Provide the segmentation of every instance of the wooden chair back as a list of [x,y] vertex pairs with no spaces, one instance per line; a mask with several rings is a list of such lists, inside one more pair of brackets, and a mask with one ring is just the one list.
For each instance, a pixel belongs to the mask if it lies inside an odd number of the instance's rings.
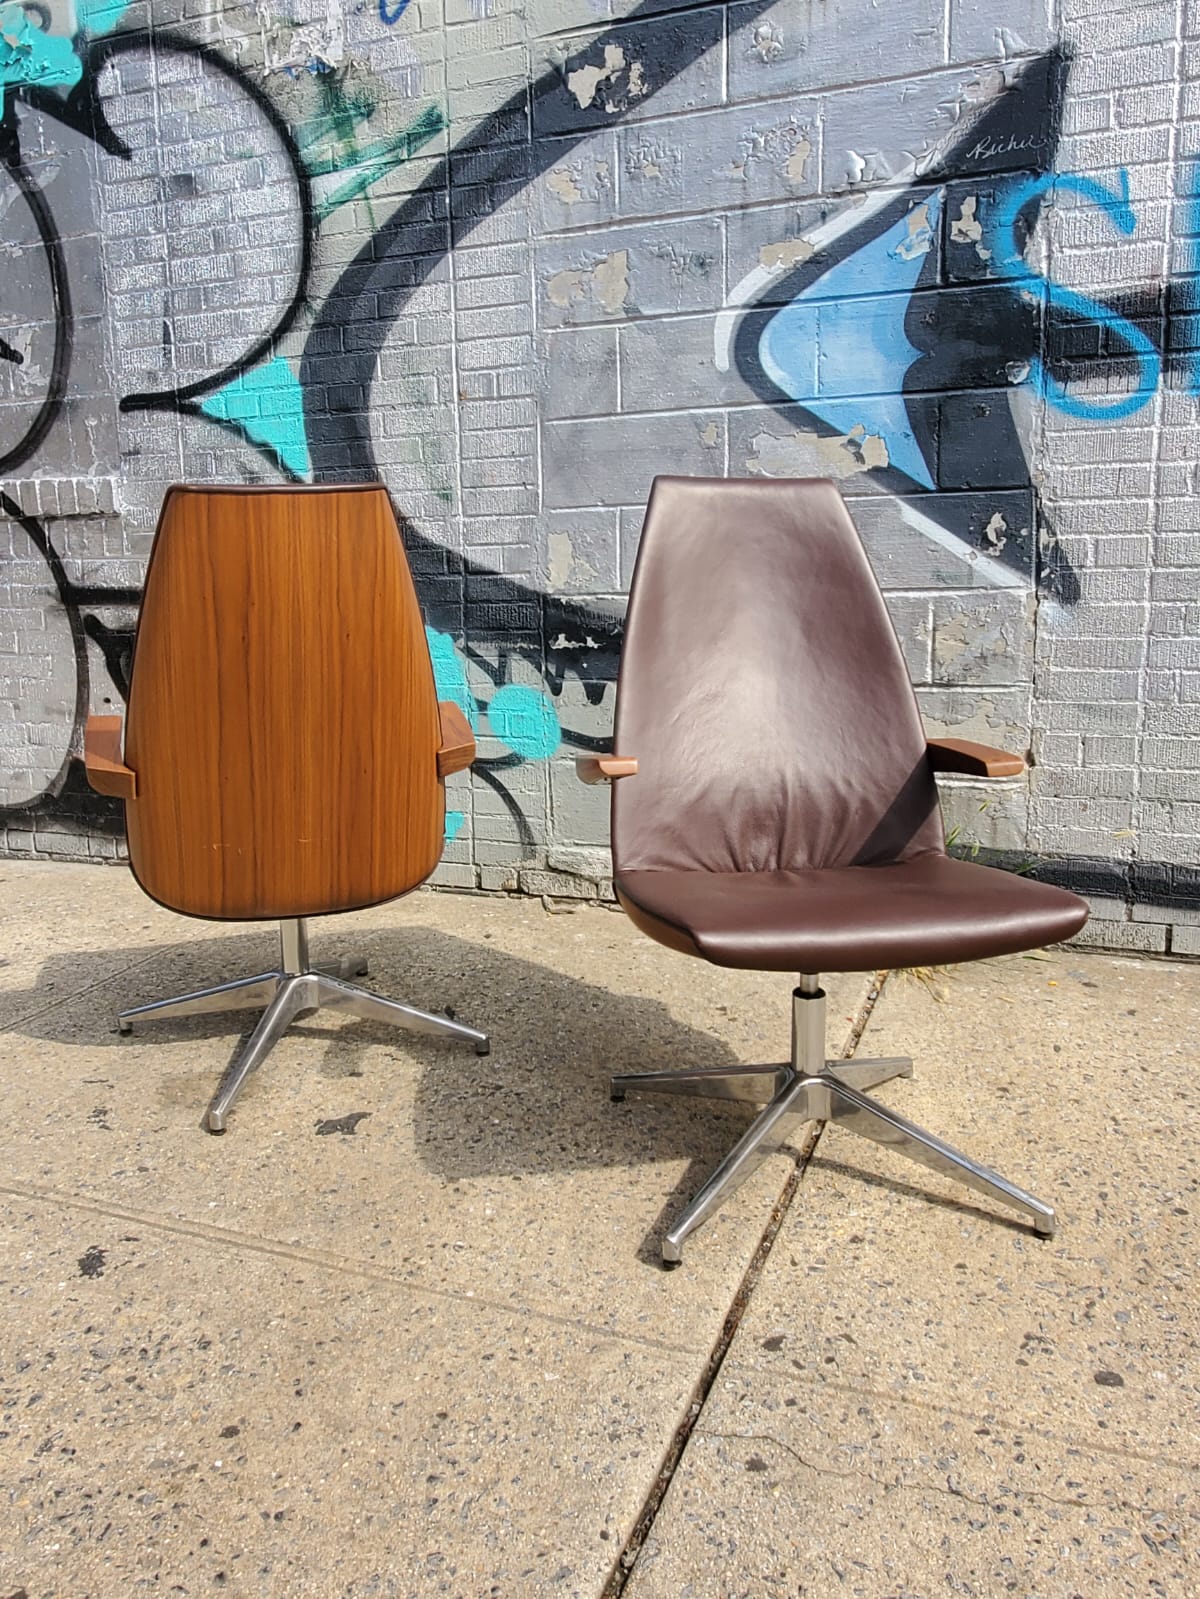
[[279,919],[353,909],[401,895],[427,879],[441,857],[445,793],[438,774],[439,720],[430,654],[396,516],[383,485],[326,488],[174,487],[166,495],[151,556],[135,646],[124,756],[137,775],[137,794],[126,806],[130,862],[136,878],[153,898],[184,914],[227,919]]

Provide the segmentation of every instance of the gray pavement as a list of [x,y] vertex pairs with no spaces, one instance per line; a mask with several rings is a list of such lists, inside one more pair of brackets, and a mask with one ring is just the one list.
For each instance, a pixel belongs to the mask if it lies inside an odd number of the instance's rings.
[[114,1010],[270,965],[272,930],[187,921],[152,905],[123,869],[0,861],[0,1076],[7,1126],[0,1275],[0,1599],[216,1593],[333,1599],[423,1595],[681,1599],[1131,1594],[1186,1599],[1200,1591],[1196,1072],[1200,967],[1067,950],[955,969],[928,983],[893,973],[875,1000],[864,977],[830,983],[834,1044],[861,1036],[859,1054],[915,1054],[916,1076],[878,1090],[881,1098],[1060,1206],[1061,1233],[1043,1243],[978,1198],[836,1128],[773,1157],[689,1243],[678,1271],[658,1267],[660,1233],[747,1119],[739,1107],[676,1099],[607,1101],[608,1071],[784,1057],[789,980],[712,969],[647,942],[615,911],[431,893],[313,925],[315,952],[366,954],[372,988],[490,1029],[492,1056],[325,1013],[297,1025],[249,1084],[220,1139],[201,1130],[203,1112],[253,1014],[161,1023],[120,1038]]

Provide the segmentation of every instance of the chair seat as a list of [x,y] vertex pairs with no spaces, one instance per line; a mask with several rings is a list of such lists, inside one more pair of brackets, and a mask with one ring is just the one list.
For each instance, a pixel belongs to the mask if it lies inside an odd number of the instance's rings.
[[906,861],[873,866],[758,872],[710,872],[702,870],[619,871],[614,884],[623,907],[644,933],[669,946],[726,967],[813,973],[952,963],[1022,951],[1070,938],[1085,924],[1087,904],[1072,893],[1024,877],[931,852]]

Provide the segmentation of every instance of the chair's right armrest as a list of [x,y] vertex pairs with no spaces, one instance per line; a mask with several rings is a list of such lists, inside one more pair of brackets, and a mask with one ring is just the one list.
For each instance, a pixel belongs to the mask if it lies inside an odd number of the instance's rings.
[[953,739],[931,739],[926,742],[932,771],[987,778],[1019,776],[1026,769],[1023,757],[972,741]]
[[637,775],[638,763],[636,758],[606,755],[602,756],[576,756],[576,774],[581,781],[590,785],[609,783],[623,777]]
[[84,756],[86,776],[89,784],[97,793],[132,801],[137,795],[137,774],[124,763],[122,755],[122,717],[91,715],[86,722],[84,744],[85,752]]

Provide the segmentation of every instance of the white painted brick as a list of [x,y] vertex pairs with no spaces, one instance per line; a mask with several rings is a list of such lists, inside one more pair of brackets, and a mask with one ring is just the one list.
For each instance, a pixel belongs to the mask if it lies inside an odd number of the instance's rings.
[[1073,945],[1115,950],[1131,950],[1153,953],[1166,952],[1167,926],[1159,924],[1111,921],[1098,918],[1089,918],[1083,929],[1069,942]]
[[[846,202],[814,189],[843,182],[851,145],[884,172],[950,138],[968,92],[991,94],[1000,61],[1010,79],[1057,42],[1074,52],[1054,169],[1127,193],[1138,225],[1126,238],[1103,208],[1062,186],[1041,221],[1051,279],[1128,314],[1164,277],[1200,272],[1191,157],[1200,145],[1199,3],[1185,0],[1181,50],[1174,7],[1098,0],[1015,0],[1000,13],[984,0],[901,0],[868,16],[864,0],[728,8],[727,48],[707,7],[662,0],[621,37],[681,41],[702,24],[718,47],[623,116],[587,107],[594,128],[532,148],[522,117],[470,150],[471,129],[554,57],[614,22],[633,0],[532,0],[530,5],[413,0],[400,28],[381,29],[369,6],[346,12],[347,59],[382,100],[360,143],[393,127],[399,106],[451,99],[456,150],[447,187],[439,139],[321,222],[306,310],[279,352],[296,366],[313,312],[396,206],[408,206],[406,226],[389,231],[389,271],[412,282],[380,352],[367,402],[352,364],[375,344],[370,291],[327,331],[321,370],[305,395],[312,434],[365,407],[375,460],[420,536],[419,579],[440,608],[465,615],[473,648],[500,649],[510,634],[537,655],[546,586],[586,608],[627,581],[645,494],[654,471],[722,472],[759,409],[777,438],[800,424],[765,406],[740,372],[718,373],[712,343],[726,294],[771,245],[796,241]],[[1033,485],[1080,583],[1078,604],[1043,603],[1037,617],[1036,697],[1032,695],[1034,604],[1024,591],[972,586],[969,568],[900,523],[883,496],[859,501],[865,520],[922,553],[890,605],[926,710],[939,726],[1036,745],[1030,814],[1014,801],[1003,817],[1014,844],[1118,858],[1134,850],[1121,821],[1136,824],[1141,858],[1196,862],[1200,843],[1200,530],[1196,517],[1200,422],[1176,367],[1164,391],[1117,423],[1067,415],[1017,387],[1006,393],[1026,457],[1003,492],[1014,502]],[[116,414],[117,395],[203,376],[244,356],[294,288],[297,214],[285,168],[251,101],[178,54],[158,60],[130,53],[110,68],[109,116],[135,149],[132,163],[96,150],[74,163],[69,135],[23,111],[22,142],[38,131],[59,169],[41,178],[67,244],[78,334],[68,409],[10,494],[44,519],[74,583],[138,583],[164,481],[272,472],[252,448],[196,419],[165,412]],[[503,890],[522,866],[542,893],[575,874],[606,884],[607,806],[572,783],[566,749],[554,773],[534,762],[504,775],[537,841],[521,843],[503,801],[480,783],[439,881]],[[45,653],[55,619],[0,576],[0,740],[15,727],[31,752],[53,731],[3,686],[9,660]],[[630,255],[627,303],[562,306],[570,332],[534,336],[535,315],[548,316],[542,273],[592,266],[619,248]],[[1130,391],[1113,333],[1100,365],[1071,370],[1071,393],[1103,400]],[[604,736],[611,727],[612,689],[593,704],[569,675],[556,702],[567,725]],[[14,824],[9,849],[88,852],[67,822],[34,830]],[[275,99],[286,119],[303,128],[312,85],[277,78]],[[457,574],[460,556],[535,590],[530,599]],[[777,159],[792,119],[813,148],[789,176]],[[182,24],[211,26],[205,0],[183,0]],[[1139,906],[1136,926],[1165,927],[1171,914]],[[453,215],[460,239],[452,264],[441,257]],[[514,655],[519,680],[541,684],[539,670]],[[712,271],[687,277],[684,258],[704,255]],[[93,689],[112,688],[92,651]],[[1135,925],[1099,906],[1096,924]],[[958,526],[949,495],[935,509]],[[659,182],[638,161],[665,162]]]

